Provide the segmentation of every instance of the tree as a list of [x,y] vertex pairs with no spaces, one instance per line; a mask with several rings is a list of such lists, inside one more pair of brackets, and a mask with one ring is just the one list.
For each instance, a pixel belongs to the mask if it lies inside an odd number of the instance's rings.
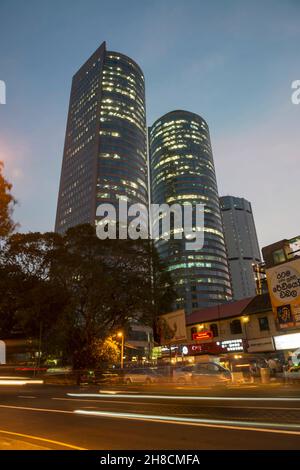
[[104,340],[99,340],[99,339],[94,342],[93,348],[93,352],[95,359],[96,365],[99,367],[104,366],[102,365],[117,364],[120,360],[120,345],[111,337],[109,337]]
[[155,299],[153,295],[153,281],[152,272],[161,268],[156,259],[153,264],[153,248],[148,240],[100,240],[96,237],[94,228],[88,224],[69,229],[63,237],[63,248],[57,255],[57,261],[52,264],[51,274],[52,278],[59,279],[64,283],[65,289],[71,292],[71,302],[68,313],[64,318],[65,324],[63,329],[66,333],[66,339],[65,344],[69,347],[68,352],[72,357],[74,368],[94,367],[95,361],[93,346],[97,339],[103,340],[119,329],[126,330],[131,322],[136,320],[140,323],[151,325],[162,297],[167,297],[168,286],[160,286],[163,277],[156,274]]
[[54,282],[49,275],[51,263],[51,256],[54,250],[54,245],[59,243],[60,237],[56,234],[48,233],[44,234],[36,233],[21,234],[17,233],[7,238],[3,244],[0,254],[0,330],[2,337],[6,337],[13,333],[20,332],[27,337],[42,343],[43,354],[57,352],[57,341],[53,339],[58,319],[62,315],[68,300],[68,295],[59,284]]
[[90,225],[82,225],[70,229],[63,235],[52,233],[15,234],[8,238],[0,255],[0,270],[4,274],[0,286],[0,329],[21,328],[27,336],[38,338],[44,354],[54,353],[60,351],[63,357],[71,361],[75,369],[96,367],[99,362],[99,354],[95,356],[95,344],[98,350],[104,345],[106,339],[120,329],[125,331],[133,321],[152,326],[155,316],[170,308],[173,297],[173,288],[168,274],[163,268],[152,243],[147,240],[101,240],[97,238],[94,228]]
[[9,235],[13,232],[16,227],[16,225],[11,218],[14,205],[16,204],[16,200],[11,193],[12,185],[4,178],[3,171],[3,164],[4,163],[0,162],[0,237],[5,237]]

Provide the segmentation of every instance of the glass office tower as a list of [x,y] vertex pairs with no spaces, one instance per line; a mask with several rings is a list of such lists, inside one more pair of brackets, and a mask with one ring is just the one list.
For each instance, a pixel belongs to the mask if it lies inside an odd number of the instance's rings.
[[62,233],[70,227],[84,223],[95,223],[97,206],[101,203],[112,203],[117,207],[119,198],[128,199],[128,204],[137,203],[148,204],[147,153],[145,106],[145,90],[143,73],[139,66],[130,58],[120,53],[107,51],[105,41],[76,73],[73,78],[69,107],[58,200],[55,230]]
[[220,200],[221,213],[222,217],[231,277],[234,301],[244,298],[256,295],[256,284],[254,267],[261,263],[261,257],[251,203],[244,198],[229,196],[222,196]]
[[150,171],[151,183],[151,202],[158,204],[183,204],[187,203],[198,204],[204,204],[204,247],[198,251],[186,250],[184,238],[180,240],[172,239],[168,241],[160,240],[156,242],[158,250],[174,280],[177,297],[174,308],[184,308],[187,314],[194,310],[228,301],[232,298],[231,284],[220,211],[218,191],[208,126],[206,122],[200,116],[186,111],[179,110],[168,113],[156,121],[149,130]]

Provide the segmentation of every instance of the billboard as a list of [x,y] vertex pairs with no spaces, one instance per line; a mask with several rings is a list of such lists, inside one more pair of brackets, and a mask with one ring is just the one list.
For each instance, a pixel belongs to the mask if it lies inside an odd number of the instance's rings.
[[274,339],[276,350],[280,350],[295,349],[300,348],[300,333],[295,333],[291,334],[284,334],[279,336],[275,336]]
[[160,344],[164,345],[165,344],[175,343],[181,341],[186,340],[186,327],[185,314],[184,310],[179,310],[163,315],[159,316],[157,322],[157,334]]
[[300,258],[288,262],[281,265],[270,268],[266,270],[267,279],[270,297],[277,324],[280,329],[300,326]]

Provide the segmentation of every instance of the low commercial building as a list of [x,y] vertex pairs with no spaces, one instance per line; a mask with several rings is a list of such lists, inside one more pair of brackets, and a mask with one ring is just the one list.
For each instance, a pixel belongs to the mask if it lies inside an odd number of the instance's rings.
[[280,351],[284,354],[285,358],[292,357],[295,365],[300,365],[300,235],[291,239],[285,239],[272,244],[263,248],[262,251],[266,267],[266,272],[268,288],[270,295],[274,319],[276,326],[277,333],[274,337],[275,350]]
[[277,334],[269,296],[267,293],[263,295],[251,297],[234,302],[217,306],[207,309],[203,309],[193,313],[188,320],[187,329],[187,337],[196,345],[206,343],[214,343],[222,348],[221,354],[233,359],[240,359],[251,354],[259,355],[263,352],[266,358],[274,351],[273,335]]
[[182,326],[183,318],[181,312],[173,312],[163,316],[164,334],[161,338],[160,347],[155,349],[156,357],[162,358],[166,362],[197,362],[203,360],[203,355],[207,359],[230,363],[231,366],[244,367],[249,367],[250,362],[256,362],[261,365],[265,364],[268,359],[277,359],[282,366],[298,347],[298,336],[300,339],[300,328],[291,334],[283,333],[279,330],[275,319],[269,294],[263,294],[233,302],[199,310],[186,317],[186,335],[170,334],[171,331],[182,332]]

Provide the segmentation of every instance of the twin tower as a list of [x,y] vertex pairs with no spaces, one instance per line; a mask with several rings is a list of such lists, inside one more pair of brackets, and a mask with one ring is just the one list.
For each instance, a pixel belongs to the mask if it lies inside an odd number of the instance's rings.
[[204,245],[201,250],[187,251],[184,240],[157,241],[157,248],[172,276],[177,294],[174,309],[184,308],[187,314],[193,310],[230,300],[232,296],[230,278],[220,211],[218,191],[208,125],[198,114],[180,110],[169,112],[157,120],[147,131],[145,109],[145,86],[143,72],[132,59],[120,53],[107,51],[105,41],[76,73],[73,78],[70,99],[60,183],[55,230],[62,233],[72,226],[85,223],[95,224],[97,206],[102,203],[117,204],[120,199],[126,199],[128,204],[141,203],[148,206],[149,196],[152,203],[163,204],[204,204]]

